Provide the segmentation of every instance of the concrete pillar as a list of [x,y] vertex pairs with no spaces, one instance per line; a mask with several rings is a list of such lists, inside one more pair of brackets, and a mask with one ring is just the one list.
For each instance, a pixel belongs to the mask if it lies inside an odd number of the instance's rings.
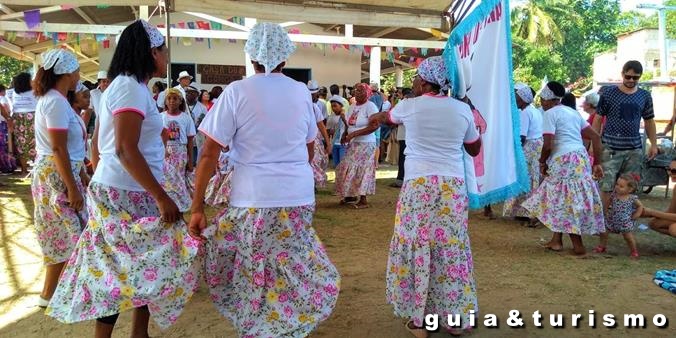
[[396,66],[395,69],[395,86],[399,88],[404,86],[403,85],[404,75],[403,69],[399,66]]
[[381,46],[373,46],[371,50],[370,57],[370,68],[369,75],[371,83],[377,83],[380,87],[381,64]]
[[[255,72],[255,71],[250,58],[248,54],[244,53],[245,57],[246,77],[254,76]],[[245,18],[244,26],[248,28],[252,28],[254,27],[257,21],[255,18]]]

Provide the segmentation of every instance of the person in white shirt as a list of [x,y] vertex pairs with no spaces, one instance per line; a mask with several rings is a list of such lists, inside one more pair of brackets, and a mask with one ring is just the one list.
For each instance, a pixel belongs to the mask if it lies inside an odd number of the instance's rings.
[[[187,71],[181,71],[178,76],[177,80],[179,84],[172,88],[179,90],[182,95],[184,100],[187,101],[186,94],[186,90],[188,86],[190,86],[191,82],[193,78]],[[166,93],[166,90],[164,90],[157,95],[156,103],[160,112],[164,111],[164,105]]]
[[[284,75],[281,71],[295,47],[284,28],[273,23],[259,23],[251,29],[245,48],[252,61],[256,74],[228,85],[199,127],[199,131],[207,136],[198,165],[190,224],[191,235],[208,241],[205,276],[213,301],[220,313],[231,320],[241,337],[305,337],[330,315],[336,303],[340,276],[330,261],[312,226],[315,201],[312,170],[310,166],[317,128],[310,94],[306,86]],[[209,223],[204,212],[204,197],[208,181],[213,176],[222,148],[229,149],[229,160],[233,165],[229,204]]]
[[34,95],[31,86],[31,75],[27,73],[21,73],[13,78],[14,86],[14,92],[11,97],[12,119],[14,126],[14,144],[22,174],[28,174],[28,160],[35,160],[36,153],[35,146],[35,136],[34,117],[37,101]]
[[337,167],[345,155],[345,147],[341,142],[342,137],[347,130],[347,121],[345,118],[344,104],[346,100],[338,95],[333,95],[330,99],[332,113],[327,124],[328,125],[332,135],[332,159],[334,164],[334,168]]
[[[186,108],[184,111],[192,118],[195,129],[197,129],[208,112],[207,107],[199,101],[200,90],[197,88],[197,84],[194,83],[187,87],[186,88],[185,94],[186,102]],[[202,133],[195,136],[195,141],[193,144],[193,150],[190,159],[193,165],[196,163],[199,156],[199,152],[205,141],[205,137]]]
[[372,90],[368,84],[362,83],[356,86],[355,91],[356,104],[351,105],[347,114],[348,129],[344,135],[341,142],[347,145],[346,154],[336,169],[336,193],[341,200],[341,204],[348,204],[357,209],[369,208],[366,195],[375,195],[375,178],[376,168],[375,153],[377,146],[375,132],[378,126],[371,126],[368,121],[369,117],[379,112],[379,110],[374,103],[368,100]]
[[162,118],[164,126],[163,137],[165,144],[166,155],[164,161],[164,188],[176,203],[181,212],[185,212],[189,210],[191,202],[191,190],[186,179],[186,175],[191,174],[193,170],[193,143],[196,132],[194,120],[185,112],[186,109],[185,104],[179,91],[173,88],[167,90],[165,101],[165,110],[162,114]]
[[582,139],[583,137],[591,140],[594,153],[601,153],[601,140],[599,135],[582,117],[577,111],[560,104],[560,99],[565,95],[565,89],[559,82],[548,82],[540,92],[541,105],[545,111],[543,129],[544,143],[539,162],[542,173],[545,177],[542,183],[522,205],[530,214],[554,232],[552,239],[544,246],[552,250],[558,251],[562,249],[562,233],[569,233],[575,255],[586,255],[581,235],[593,235],[605,232],[604,214],[598,187],[593,178],[600,179],[604,175],[601,163],[596,163],[592,167]]
[[13,173],[16,168],[16,161],[13,155],[12,134],[13,125],[10,114],[11,108],[8,100],[5,94],[7,89],[2,85],[0,85],[0,173]]
[[417,337],[427,337],[428,333],[423,327],[426,314],[450,313],[461,315],[462,328],[451,328],[444,320],[442,326],[454,334],[462,333],[457,331],[470,329],[470,310],[478,311],[472,257],[468,232],[468,202],[464,167],[463,150],[474,157],[480,152],[482,141],[476,128],[470,106],[460,101],[442,94],[448,87],[445,64],[442,57],[429,57],[421,63],[413,80],[413,87],[416,97],[399,102],[390,112],[380,113],[370,118],[370,125],[378,125],[386,122],[406,126],[406,168],[404,182],[398,201],[395,219],[394,234],[391,240],[386,279],[387,287],[386,295],[389,303],[393,305],[395,314],[408,319],[406,329]]
[[86,129],[83,121],[71,107],[66,97],[69,91],[74,90],[79,81],[79,64],[74,54],[63,49],[54,49],[42,54],[42,66],[38,69],[34,82],[34,91],[38,99],[35,109],[35,130],[37,158],[33,172],[31,188],[34,206],[34,223],[38,241],[42,250],[46,267],[46,275],[38,305],[45,308],[57,288],[59,276],[66,262],[75,248],[87,218],[83,195],[89,180],[84,168]]
[[331,152],[332,144],[329,139],[326,127],[326,114],[321,110],[326,108],[326,105],[321,103],[319,100],[319,93],[320,89],[316,81],[312,80],[308,82],[307,88],[310,92],[313,104],[313,111],[319,132],[314,143],[314,154],[311,164],[313,171],[315,186],[315,190],[319,188],[325,188],[327,183],[327,178],[326,171],[328,167],[328,156]]
[[543,116],[539,109],[535,108],[532,104],[535,93],[527,84],[520,83],[515,85],[515,99],[517,107],[520,109],[520,134],[522,147],[527,164],[528,172],[530,179],[530,190],[520,196],[507,200],[503,207],[503,216],[508,217],[513,217],[523,223],[521,224],[531,227],[536,227],[536,219],[530,217],[529,212],[521,207],[521,203],[530,197],[531,193],[540,185],[541,180],[539,160],[543,144],[542,132],[543,122]]
[[108,73],[112,81],[102,96],[98,116],[100,161],[88,189],[87,202],[90,213],[87,225],[61,277],[61,281],[45,313],[62,322],[70,323],[96,319],[95,337],[111,337],[119,312],[134,309],[130,335],[136,337],[147,337],[150,316],[163,329],[174,323],[196,288],[202,266],[195,260],[199,243],[190,237],[179,209],[162,187],[164,150],[161,134],[163,129],[162,118],[146,85],[149,78],[165,76],[168,59],[163,37],[157,28],[140,19],[126,27],[121,34],[112,59]]

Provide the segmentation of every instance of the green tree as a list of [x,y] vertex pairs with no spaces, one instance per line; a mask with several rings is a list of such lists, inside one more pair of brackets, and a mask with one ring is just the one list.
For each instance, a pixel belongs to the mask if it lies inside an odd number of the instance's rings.
[[[390,90],[391,89],[396,88],[396,80],[395,75],[396,74],[392,73],[381,76],[381,81],[382,85],[381,87],[386,90]],[[416,73],[416,69],[408,69],[404,70],[403,79],[403,87],[412,88],[412,83],[413,77]]]
[[513,37],[513,52],[514,78],[516,82],[522,82],[527,84],[536,90],[540,88],[542,80],[546,77],[552,80],[557,80],[561,81],[565,76],[564,66],[560,55],[554,53],[546,47],[529,43],[525,40],[517,36]]
[[[553,15],[566,13],[565,8],[565,2],[558,0],[529,0],[522,5],[518,5],[512,9],[511,16],[512,34],[531,43],[549,47],[551,48],[556,44],[563,43],[564,37],[557,23],[554,19]],[[569,14],[572,20],[575,15]]]
[[3,55],[0,55],[0,84],[7,86],[8,88],[13,77],[19,73],[28,71],[32,66],[32,64],[24,61],[21,61],[11,57]]

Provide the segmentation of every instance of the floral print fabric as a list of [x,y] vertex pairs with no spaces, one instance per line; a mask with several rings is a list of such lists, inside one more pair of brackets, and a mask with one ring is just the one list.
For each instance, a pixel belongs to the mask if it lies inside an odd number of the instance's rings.
[[341,198],[375,194],[376,184],[376,176],[375,157],[376,143],[351,142],[347,147],[345,158],[343,158],[336,169],[336,193]]
[[[467,228],[468,224],[468,201],[464,179],[441,176],[428,176],[409,180],[404,183],[397,203],[394,230],[394,234],[391,240],[386,279],[387,288],[386,293],[387,301],[394,306],[395,315],[412,320],[416,326],[423,326],[425,314],[436,314],[446,319],[448,314],[459,314],[462,321],[462,328],[469,328],[469,310],[478,311],[472,256]],[[442,320],[441,324],[448,328],[447,320]]]
[[611,195],[611,200],[606,222],[606,227],[609,232],[614,233],[628,233],[633,231],[636,223],[631,217],[636,209],[634,203],[638,200],[638,196],[634,195],[630,195],[628,199],[624,200],[619,199],[614,192]]
[[[31,190],[34,204],[34,229],[44,257],[45,264],[55,264],[67,261],[74,250],[87,219],[86,209],[78,212],[69,206],[67,191],[64,181],[58,173],[53,156],[44,156],[39,158],[33,170]],[[83,197],[85,196],[85,188],[82,184],[79,174],[83,166],[82,162],[71,163],[71,170],[79,190]]]
[[322,141],[323,139],[318,132],[316,139],[314,143],[314,156],[311,165],[313,171],[315,186],[315,188],[325,188],[327,183],[327,179],[326,170],[328,167],[328,155],[327,155]]
[[8,126],[6,122],[2,121],[0,124],[0,172],[5,173],[9,173],[13,172],[17,168],[16,161],[12,154],[13,154],[13,149],[9,149],[9,139]]
[[127,191],[91,182],[87,198],[89,221],[60,279],[59,285],[45,313],[61,322],[70,323],[105,317],[131,309],[147,305],[152,317],[161,328],[166,328],[175,322],[197,286],[203,262],[197,257],[199,242],[188,236],[186,224],[182,221],[172,224],[161,222],[155,200],[148,192]]
[[265,67],[265,74],[268,75],[277,66],[288,59],[291,54],[296,50],[296,46],[291,41],[287,33],[284,28],[277,24],[264,22],[256,24],[251,30],[247,41],[245,45],[245,52],[249,55],[252,60],[257,62]]
[[603,209],[597,185],[592,178],[590,162],[585,150],[576,150],[548,160],[548,172],[542,183],[522,205],[532,216],[537,218],[550,229],[554,232],[581,235],[591,235],[600,233],[605,231]]
[[529,212],[520,205],[530,197],[540,184],[541,178],[539,160],[543,145],[543,138],[532,140],[527,140],[523,147],[524,154],[526,158],[531,190],[524,194],[515,198],[507,200],[503,207],[503,216],[508,217],[530,217]]
[[14,132],[14,145],[18,159],[31,160],[35,160],[36,155],[35,144],[34,117],[34,113],[31,112],[27,113],[16,113],[11,116],[15,124],[13,134]]
[[164,182],[163,186],[168,195],[172,198],[181,212],[185,212],[189,210],[191,205],[191,190],[192,184],[186,169],[188,158],[186,145],[174,144],[167,144],[166,149],[167,155],[164,160]]
[[335,266],[330,261],[322,244],[311,225],[315,206],[308,205],[297,207],[261,208],[224,208],[204,232],[209,241],[206,247],[205,264],[205,278],[210,290],[212,300],[219,311],[235,325],[241,337],[305,337],[331,314],[338,297],[340,278]]

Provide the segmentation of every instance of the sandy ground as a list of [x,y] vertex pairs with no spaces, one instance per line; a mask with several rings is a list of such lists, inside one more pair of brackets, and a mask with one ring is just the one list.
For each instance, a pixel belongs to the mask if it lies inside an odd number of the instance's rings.
[[[652,277],[657,269],[676,269],[676,240],[650,231],[636,233],[641,259],[633,262],[621,237],[611,236],[608,254],[579,260],[566,253],[548,252],[540,247],[540,243],[549,239],[551,234],[546,228],[530,229],[508,220],[487,220],[479,212],[470,215],[470,228],[478,287],[479,309],[479,327],[470,335],[474,337],[543,337],[552,336],[579,337],[676,337],[676,297],[653,284]],[[387,186],[395,174],[391,167],[380,169],[376,196],[371,199],[371,209],[354,210],[338,205],[337,200],[330,192],[320,192],[314,226],[342,276],[342,288],[334,314],[311,336],[316,337],[411,337],[403,327],[403,320],[394,316],[391,307],[385,301],[385,270],[398,190]],[[93,335],[93,322],[70,325],[61,324],[45,316],[33,305],[42,285],[43,272],[39,247],[31,230],[32,209],[28,182],[5,176],[0,179],[5,185],[0,190],[0,337],[83,337]],[[154,337],[236,337],[235,333],[228,321],[219,316],[207,297],[206,289],[203,284],[175,325],[167,331],[160,331],[153,325],[150,333]],[[628,329],[623,327],[623,314],[640,313],[646,316],[646,329]],[[649,196],[641,196],[647,206],[665,208],[664,190],[658,188]],[[525,321],[525,328],[516,329],[506,326],[509,310],[519,310]],[[127,312],[121,315],[115,337],[129,336],[131,314]],[[565,315],[565,329],[553,329],[549,324],[549,317],[552,313]],[[667,329],[657,329],[651,319],[658,313],[666,315],[671,323]],[[482,317],[487,314],[497,314],[500,328],[485,328]],[[611,329],[605,328],[602,323],[603,314],[614,314],[618,320],[618,327]],[[544,328],[533,327],[532,313],[538,309],[543,315]],[[582,314],[580,329],[571,328],[571,314]],[[589,310],[595,310],[597,329],[589,328]],[[596,245],[597,238],[585,237],[584,241],[589,250]],[[436,333],[431,337],[451,337],[444,333]],[[494,206],[496,213],[501,211],[501,206]]]

